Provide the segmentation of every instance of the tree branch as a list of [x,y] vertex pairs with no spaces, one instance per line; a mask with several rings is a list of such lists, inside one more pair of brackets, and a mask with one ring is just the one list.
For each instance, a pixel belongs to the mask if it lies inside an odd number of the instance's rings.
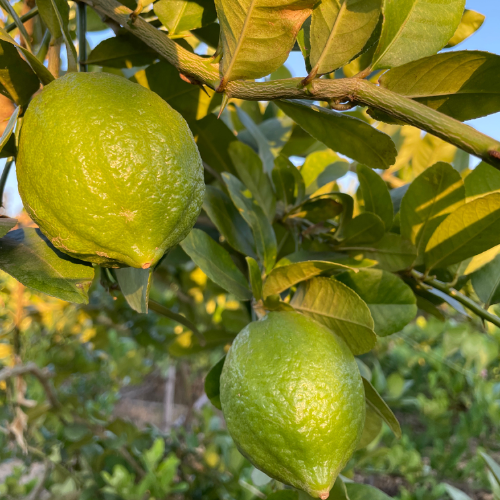
[[433,278],[426,277],[421,273],[415,270],[411,270],[411,275],[417,282],[423,282],[444,293],[451,297],[472,311],[481,318],[493,324],[498,327],[500,327],[500,318],[484,309],[474,301],[456,290],[447,284]]
[[[430,133],[500,169],[500,142],[493,139],[458,121],[409,98],[402,96],[362,79],[348,78],[334,80],[326,79],[314,79],[306,89],[302,84],[303,78],[291,78],[265,82],[243,81],[234,81],[227,84],[225,91],[228,97],[251,100],[301,99],[325,101],[355,101],[379,110],[408,124]],[[213,59],[194,54],[181,47],[168,37],[166,33],[155,28],[139,16],[133,22],[130,17],[132,11],[115,0],[82,0],[101,14],[114,20],[139,38],[184,74],[214,89],[218,86],[220,77],[218,64],[213,63]]]
[[44,389],[47,395],[48,400],[53,408],[58,408],[61,406],[53,389],[49,382],[51,375],[47,369],[41,369],[33,363],[29,363],[25,365],[18,365],[11,368],[5,368],[0,371],[0,382],[10,378],[17,377],[26,374],[31,374],[37,378]]

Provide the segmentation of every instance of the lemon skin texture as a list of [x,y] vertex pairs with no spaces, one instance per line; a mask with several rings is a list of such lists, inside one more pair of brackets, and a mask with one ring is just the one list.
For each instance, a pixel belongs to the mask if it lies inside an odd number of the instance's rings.
[[352,455],[362,434],[365,418],[365,404],[363,384],[354,357],[343,340],[317,322],[298,313],[290,312],[271,312],[261,320],[249,324],[237,336],[229,351],[222,371],[220,388],[221,402],[228,429],[240,452],[258,468],[273,478],[307,492],[311,497],[326,499],[338,475]]
[[122,77],[104,73],[70,73],[46,86],[31,102],[26,112],[21,132],[17,169],[19,189],[25,209],[56,248],[74,257],[107,267],[123,267],[149,268],[154,265],[166,251],[188,235],[200,211],[204,194],[203,168],[200,156],[192,135],[184,119],[155,93]]

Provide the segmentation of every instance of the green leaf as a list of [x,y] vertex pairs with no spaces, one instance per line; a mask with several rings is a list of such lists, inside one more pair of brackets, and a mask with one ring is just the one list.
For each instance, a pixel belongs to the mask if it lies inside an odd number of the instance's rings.
[[27,104],[32,95],[40,88],[40,81],[29,65],[20,55],[15,46],[3,40],[0,40],[0,93],[12,99],[16,104],[21,105]]
[[478,12],[471,10],[465,9],[462,19],[455,33],[446,46],[446,48],[454,47],[462,42],[468,38],[476,32],[482,25],[484,23],[485,17],[484,15]]
[[276,236],[272,226],[262,209],[256,202],[249,191],[237,178],[225,172],[222,176],[233,202],[245,221],[246,221],[252,230],[256,247],[257,254],[264,266],[266,272],[270,272],[273,267],[276,260],[277,252],[277,247]]
[[495,84],[495,80],[500,71],[500,56],[481,51],[459,51],[442,53],[413,62],[392,70],[383,75],[380,81],[381,86],[397,93],[411,98],[443,113],[462,121],[478,118],[500,111],[500,90]]
[[483,452],[480,452],[481,456],[486,463],[486,464],[488,468],[494,476],[497,482],[500,484],[500,465],[487,454]]
[[365,393],[366,402],[386,423],[397,438],[401,438],[402,434],[400,424],[389,407],[369,381],[362,377]]
[[210,48],[216,49],[218,46],[220,38],[220,25],[217,23],[213,23],[198,29],[192,31],[191,33],[195,36],[201,41],[207,44]]
[[385,233],[385,226],[381,218],[373,213],[368,212],[364,212],[348,222],[342,227],[341,235],[342,239],[340,243],[340,247],[347,247],[373,243],[381,240]]
[[[130,34],[122,34],[102,41],[92,50],[87,59],[86,63],[92,65],[119,68],[124,68],[136,66],[144,66],[149,64],[158,59],[158,54],[152,49],[138,38]],[[162,83],[168,87],[173,84],[168,79],[173,79],[174,75],[173,70]],[[192,87],[189,83],[183,82],[187,86]],[[178,79],[178,72],[174,70]],[[171,66],[164,62],[163,65]]]
[[368,307],[355,292],[342,283],[333,279],[325,278],[315,278],[300,285],[290,303],[293,308],[325,325],[344,340],[355,355],[363,354],[370,351],[375,345],[377,338],[373,328],[373,320]]
[[250,191],[253,197],[265,213],[270,221],[274,219],[276,208],[276,199],[272,185],[269,177],[264,171],[262,162],[258,155],[248,146],[236,140],[229,145],[228,151],[240,179],[243,183]]
[[252,291],[254,298],[258,301],[262,299],[262,280],[261,271],[259,266],[256,260],[251,257],[246,257],[246,259],[249,271],[249,277]]
[[461,206],[447,217],[437,228],[430,239],[425,250],[424,258],[426,269],[430,270],[437,267],[442,268],[457,263],[474,256],[500,244],[500,193],[493,193]]
[[262,0],[216,0],[216,6],[221,28],[221,38],[224,57],[221,66],[221,84],[223,89],[229,81],[241,79],[255,79],[263,77],[277,70],[286,60],[295,42],[296,35],[305,20],[311,13],[316,0],[307,0],[293,1],[271,4]]
[[115,269],[114,272],[121,290],[129,306],[135,311],[139,313],[148,313],[148,308],[149,294],[152,281],[153,269],[139,269],[128,267],[125,268]]
[[170,35],[176,34],[205,26],[216,21],[217,15],[213,0],[199,0],[195,1],[183,0],[160,0],[154,4],[154,11],[162,23],[168,30]]
[[446,163],[440,162],[427,169],[412,182],[403,198],[401,203],[400,220],[401,236],[412,243],[416,247],[419,257],[423,254],[429,240],[436,229],[448,215],[465,203],[465,187],[460,175],[452,166]]
[[214,241],[209,235],[198,229],[193,229],[190,233],[180,244],[182,248],[191,258],[196,265],[214,282],[241,300],[251,300],[251,294],[246,279],[233,262],[228,252]]
[[343,210],[343,206],[335,200],[331,198],[323,197],[325,198],[314,199],[308,200],[303,203],[292,213],[287,217],[292,218],[300,218],[305,219],[314,224],[319,224],[334,218],[341,214]]
[[365,422],[362,435],[357,447],[358,450],[365,448],[375,440],[382,430],[383,422],[379,415],[367,404],[366,407],[365,418]]
[[500,257],[498,254],[493,260],[482,267],[471,275],[471,280],[474,290],[480,299],[485,305],[486,310],[491,305],[500,303]]
[[27,60],[33,70],[37,75],[42,83],[42,84],[46,85],[54,80],[54,76],[50,72],[35,56],[25,48],[16,43],[15,41],[4,29],[0,28],[0,40],[7,42],[11,44],[17,48]]
[[334,269],[345,269],[350,267],[336,262],[318,261],[308,260],[310,261],[299,262],[286,265],[277,266],[271,271],[265,281],[263,289],[263,296],[267,297],[271,295],[278,294],[286,290],[297,283],[305,281],[322,273],[322,272]]
[[396,156],[396,148],[389,136],[373,128],[365,122],[344,114],[302,101],[294,100],[282,100],[274,102],[299,125],[312,136],[333,150],[371,167],[384,169],[395,163]]
[[[178,70],[170,64],[164,61],[160,61],[147,67],[145,71],[147,82],[149,89],[156,93],[177,111],[182,114],[185,119],[189,121],[200,120],[208,115],[221,97],[205,87],[205,92],[201,87],[187,83],[180,78]],[[142,52],[142,55],[130,56],[138,62],[142,58],[154,60],[154,55]]]
[[11,229],[17,225],[17,219],[6,217],[0,217],[0,238],[6,235]]
[[88,291],[94,276],[94,268],[89,264],[70,257],[57,250],[38,229],[30,228],[24,228],[9,232],[0,241],[0,269],[12,276],[24,285],[28,287],[51,296],[75,303],[88,303]]
[[352,483],[346,483],[346,487],[350,500],[391,500],[391,497],[388,496],[380,490],[371,486],[366,485],[362,484]]
[[337,478],[331,490],[328,498],[331,500],[350,500],[344,483],[341,478],[342,477],[337,477]]
[[207,185],[206,188],[203,208],[211,220],[228,243],[233,248],[244,255],[255,256],[255,252],[253,236],[250,228],[233,204],[228,196],[222,191],[212,186]]
[[302,27],[299,31],[297,37],[297,43],[303,56],[307,72],[310,73],[312,69],[310,62],[310,54],[311,50],[310,37],[311,19],[310,17],[305,20]]
[[301,203],[305,195],[305,187],[303,178],[295,165],[287,158],[281,155],[275,159],[275,166],[272,173],[272,177],[276,192],[277,198],[283,202],[286,208],[292,205]]
[[195,121],[189,121],[189,125],[198,147],[201,156],[204,162],[211,168],[219,173],[228,172],[236,176],[236,170],[229,155],[228,150],[230,143],[237,140],[235,136],[223,121],[218,119],[214,114],[208,114],[205,118]]
[[311,51],[309,56],[313,74],[318,75],[329,73],[345,65],[362,52],[378,23],[381,12],[381,0],[335,0],[327,2],[321,2],[313,11],[311,20],[310,35]]
[[393,219],[393,206],[388,187],[381,177],[375,172],[369,168],[363,165],[357,165],[357,173],[360,184],[361,193],[364,203],[364,211],[378,215],[383,222],[387,231],[392,227]]
[[485,162],[481,162],[464,180],[465,190],[467,201],[468,202],[491,193],[500,191],[500,171]]
[[460,23],[465,5],[465,0],[401,0],[395,1],[385,0],[383,8],[384,20],[380,40],[373,61],[373,69],[392,68],[434,54],[443,48],[452,37]]
[[13,133],[19,115],[22,108],[17,107],[14,111],[9,119],[0,139],[0,152],[6,146]]
[[204,386],[206,395],[214,406],[220,410],[222,409],[220,398],[220,378],[225,360],[224,356],[217,364],[213,366],[207,375]]
[[299,495],[298,491],[288,490],[279,490],[267,496],[267,500],[299,500]]
[[325,185],[342,177],[349,171],[350,164],[346,161],[341,159],[332,150],[316,151],[309,154],[300,169],[300,174],[302,175],[306,189],[306,194],[312,194]]
[[[271,151],[269,143],[258,126],[255,123],[252,119],[241,107],[237,106],[236,109],[238,118],[256,142],[258,148],[259,156],[262,162],[265,173],[271,174],[274,164],[274,157]],[[234,156],[233,161],[234,163]]]
[[37,0],[37,4],[39,13],[48,28],[54,39],[58,39],[62,36],[66,45],[68,61],[68,71],[77,71],[77,53],[72,41],[69,29],[69,6],[66,0]]
[[414,319],[417,313],[416,299],[410,287],[394,274],[382,270],[370,269],[356,271],[351,271],[337,275],[337,279],[356,292],[369,307],[374,323],[374,330],[377,335],[382,336],[390,335],[401,330]]
[[301,250],[288,255],[279,260],[275,267],[287,266],[293,263],[299,263],[309,261],[319,261],[336,263],[349,268],[359,268],[370,267],[376,264],[374,261],[366,260],[356,260],[349,257],[344,253],[337,253],[329,251],[327,252],[313,252]]
[[456,488],[452,486],[445,483],[443,483],[446,491],[452,499],[453,500],[472,500],[472,498],[463,492]]
[[367,245],[360,245],[351,250],[360,252],[365,258],[377,261],[377,267],[392,272],[396,272],[410,267],[415,260],[416,256],[416,249],[411,243],[401,238],[401,236],[393,233],[386,233],[382,239],[375,243]]

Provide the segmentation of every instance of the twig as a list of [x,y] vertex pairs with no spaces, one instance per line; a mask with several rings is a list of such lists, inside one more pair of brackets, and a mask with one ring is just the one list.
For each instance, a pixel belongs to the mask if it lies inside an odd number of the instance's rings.
[[500,327],[500,318],[488,312],[471,299],[456,290],[445,283],[430,277],[426,277],[421,273],[415,270],[411,270],[411,275],[416,281],[425,283],[431,286],[453,298],[472,311],[481,318],[493,324],[498,327]]
[[44,489],[44,485],[46,481],[49,478],[52,468],[50,460],[46,460],[45,463],[44,473],[42,477],[36,486],[35,486],[26,499],[27,500],[38,500],[40,497]]
[[47,395],[48,400],[53,408],[59,408],[61,405],[52,387],[49,382],[51,375],[47,369],[41,369],[33,363],[29,363],[25,365],[18,365],[11,368],[5,368],[0,371],[0,381],[4,381],[8,379],[30,373],[37,378],[44,389]]
[[[469,126],[411,99],[388,90],[365,80],[356,78],[330,79],[313,79],[305,89],[302,85],[303,78],[288,79],[260,82],[242,80],[229,82],[225,88],[226,97],[248,100],[303,99],[311,101],[355,101],[386,113],[408,124],[430,133],[500,169],[500,142],[481,133]],[[218,86],[220,79],[219,65],[212,60],[192,53],[178,45],[163,32],[155,28],[139,16],[133,23],[129,23],[131,10],[114,0],[82,0],[100,13],[111,18],[139,38],[184,74],[195,79],[213,89]]]
[[137,474],[137,476],[141,479],[147,474],[135,459],[123,445],[119,450],[118,450],[122,456],[129,464],[134,470]]
[[[35,7],[25,14],[21,16],[20,16],[19,20],[23,23],[27,22],[38,14],[38,8],[36,5]],[[4,29],[6,30],[5,31],[9,32],[17,28],[17,26],[14,22],[7,25]]]

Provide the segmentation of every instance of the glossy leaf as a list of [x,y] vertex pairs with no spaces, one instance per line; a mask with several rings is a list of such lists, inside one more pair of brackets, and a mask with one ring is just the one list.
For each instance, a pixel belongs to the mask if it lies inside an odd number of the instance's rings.
[[491,261],[472,274],[471,280],[474,290],[482,302],[486,304],[486,308],[494,304],[500,303],[500,256],[498,255]]
[[346,483],[346,489],[349,496],[350,500],[390,500],[390,497],[380,490],[371,486],[363,484],[353,483]]
[[222,191],[207,184],[206,188],[203,208],[211,220],[228,243],[233,248],[244,255],[255,256],[255,250],[252,233],[250,228],[233,204],[228,196]]
[[472,498],[457,488],[452,486],[445,483],[444,487],[446,491],[451,498],[453,500],[472,500]]
[[230,143],[237,140],[232,132],[222,120],[218,120],[216,116],[212,114],[208,114],[205,118],[195,121],[189,121],[189,125],[193,134],[203,161],[211,168],[219,173],[226,172],[236,174],[236,170],[229,155],[228,150]]
[[383,238],[385,231],[385,226],[380,217],[373,213],[367,212],[359,214],[359,215],[344,225],[341,232],[342,239],[340,243],[341,247],[347,247],[377,242]]
[[[124,68],[136,66],[144,66],[151,63],[158,58],[158,54],[152,49],[138,38],[129,34],[122,34],[102,41],[92,50],[87,59],[86,63],[92,65],[120,68]],[[168,80],[174,76],[169,74],[167,79],[161,82],[168,86],[173,84]],[[193,86],[186,83],[185,85]]]
[[288,216],[290,218],[302,218],[314,224],[321,224],[327,221],[335,218],[343,212],[343,206],[334,199],[327,197],[311,199],[301,204],[295,211]]
[[31,97],[40,87],[40,81],[29,65],[20,55],[15,46],[3,40],[0,40],[0,93],[10,98],[18,105],[25,105]]
[[460,174],[447,163],[437,163],[420,174],[410,185],[401,202],[401,213],[400,218],[401,236],[411,242],[417,249],[418,255],[422,255],[430,238],[436,229],[447,216],[465,203],[465,187]]
[[223,177],[233,202],[241,214],[252,230],[256,247],[257,254],[264,266],[266,272],[270,272],[273,267],[276,260],[277,252],[277,247],[276,236],[272,227],[263,210],[256,202],[247,188],[235,177],[228,173],[224,173]]
[[382,336],[390,335],[401,330],[415,318],[417,312],[416,299],[410,287],[394,274],[382,270],[370,269],[356,271],[351,271],[338,275],[337,279],[356,292],[368,306],[374,321],[374,329],[377,335]]
[[269,143],[265,136],[249,115],[240,107],[236,107],[237,115],[242,124],[243,124],[256,143],[260,158],[261,158],[264,170],[268,174],[270,174],[274,166],[274,157],[271,151]]
[[94,268],[89,264],[72,258],[64,254],[55,248],[42,233],[39,229],[29,228],[13,230],[0,239],[0,269],[12,276],[24,285],[38,291],[70,302],[81,303],[88,303],[88,291],[94,276]]
[[214,282],[241,300],[251,300],[251,294],[246,279],[233,262],[228,252],[214,241],[209,235],[198,229],[193,229],[187,237],[180,244],[182,248],[191,258],[196,265]]
[[0,40],[11,44],[17,48],[27,60],[33,70],[37,75],[42,83],[42,84],[46,85],[53,81],[54,77],[46,67],[28,50],[15,42],[15,41],[4,29],[0,28]]
[[17,219],[6,217],[0,217],[0,238],[6,235],[11,229],[17,225]]
[[262,162],[258,155],[248,146],[238,141],[230,143],[228,150],[229,154],[241,180],[245,186],[249,189],[253,197],[264,211],[270,221],[273,221],[276,210],[276,199],[270,178],[264,171]]
[[257,301],[262,299],[262,280],[261,271],[259,266],[256,260],[251,257],[246,257],[246,259],[249,271],[249,276],[252,292],[254,297]]
[[272,176],[273,181],[276,191],[277,198],[283,202],[285,206],[285,208],[296,203],[301,203],[305,195],[305,187],[303,178],[295,165],[287,158],[281,155],[275,159],[275,168],[273,169]]
[[220,410],[222,409],[220,398],[220,378],[225,360],[224,356],[217,364],[213,366],[207,375],[204,386],[206,395],[214,406]]
[[465,0],[385,0],[383,8],[384,20],[380,40],[373,61],[373,69],[392,68],[434,54],[443,48],[452,37],[460,23],[465,5]]
[[52,35],[54,39],[63,38],[67,49],[68,65],[68,71],[77,71],[77,53],[72,41],[69,29],[69,6],[66,0],[37,0],[37,4],[39,13]]
[[375,243],[360,245],[351,251],[354,255],[357,251],[366,258],[377,261],[377,267],[386,271],[395,272],[405,269],[411,266],[417,256],[415,247],[409,242],[401,238],[401,236],[393,233],[386,233],[382,239]]
[[369,168],[363,165],[357,165],[357,173],[360,184],[360,188],[364,204],[364,211],[378,215],[383,222],[387,231],[392,227],[393,219],[393,206],[391,197],[387,186],[383,179],[375,172]]
[[446,48],[454,47],[462,42],[468,38],[472,35],[481,27],[486,17],[482,14],[473,10],[466,9],[463,14],[462,19],[455,33],[446,46]]
[[121,290],[129,306],[135,311],[139,313],[148,313],[148,308],[149,294],[152,281],[153,269],[139,269],[128,267],[125,268],[115,269],[114,272]]
[[465,190],[467,202],[473,201],[474,199],[496,192],[500,192],[500,171],[485,162],[481,162],[464,180]]
[[18,119],[21,109],[20,107],[17,107],[12,114],[0,138],[0,151],[2,151],[9,141],[12,135]]
[[462,261],[500,244],[500,193],[493,193],[461,206],[447,217],[436,229],[426,246],[424,258],[427,271],[437,267],[443,268]]
[[221,66],[221,83],[223,88],[227,82],[240,79],[254,79],[263,77],[277,70],[286,60],[295,42],[296,36],[302,24],[311,13],[316,0],[291,0],[280,3],[270,3],[263,0],[216,0],[216,6],[221,28],[221,36],[222,48],[224,54]]
[[332,0],[325,2],[321,2],[313,11],[311,19],[310,36],[311,51],[309,56],[313,74],[322,75],[333,71],[343,66],[360,54],[377,26],[381,12],[381,0]]
[[365,122],[341,113],[302,101],[292,100],[282,100],[275,103],[298,124],[312,136],[333,150],[374,168],[384,169],[393,164],[396,158],[396,148],[389,136],[373,128]]
[[334,269],[345,269],[350,267],[336,262],[318,261],[308,260],[310,261],[299,262],[286,265],[276,266],[269,274],[264,284],[263,291],[264,297],[280,293],[286,290],[296,284],[305,281],[321,274],[322,272]]
[[500,111],[500,91],[495,81],[500,70],[500,56],[481,51],[458,51],[456,52],[447,52],[415,61],[387,72],[379,81],[382,86],[394,92],[411,98],[443,113],[462,121],[477,118]]
[[325,325],[344,340],[355,355],[363,354],[370,351],[375,345],[377,338],[373,329],[373,320],[367,305],[361,300],[359,296],[344,284],[329,278],[314,278],[299,286],[290,303],[293,308]]
[[374,261],[366,260],[357,260],[349,257],[344,253],[338,253],[329,251],[327,252],[317,252],[300,250],[280,259],[276,265],[276,267],[286,266],[295,263],[299,263],[309,261],[319,261],[336,263],[349,268],[358,268],[371,267],[376,264]]
[[162,23],[169,30],[169,36],[202,27],[214,22],[217,16],[213,0],[199,0],[195,1],[183,0],[160,0],[154,4],[154,11]]
[[300,169],[300,174],[302,175],[306,189],[306,194],[312,194],[324,186],[344,176],[349,170],[350,164],[346,161],[341,159],[332,150],[323,150],[309,154]]
[[367,404],[384,420],[396,437],[400,438],[402,436],[400,424],[389,407],[381,397],[369,381],[362,377],[365,392],[365,396]]

